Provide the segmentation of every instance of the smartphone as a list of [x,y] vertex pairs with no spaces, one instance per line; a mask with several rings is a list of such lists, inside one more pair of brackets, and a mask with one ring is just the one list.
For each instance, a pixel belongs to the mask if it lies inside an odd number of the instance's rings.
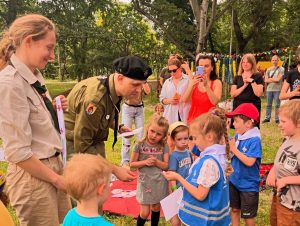
[[197,66],[196,69],[195,75],[202,75],[204,72],[204,67],[202,66]]

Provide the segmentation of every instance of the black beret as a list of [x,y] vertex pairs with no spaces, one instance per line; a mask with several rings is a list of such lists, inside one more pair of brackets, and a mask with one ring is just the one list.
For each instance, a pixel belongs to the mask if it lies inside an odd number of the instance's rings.
[[120,73],[127,77],[137,80],[147,80],[147,79],[152,73],[152,71],[150,67],[140,58],[136,56],[125,56],[127,57],[122,57],[115,60],[114,60],[113,64],[116,72]]

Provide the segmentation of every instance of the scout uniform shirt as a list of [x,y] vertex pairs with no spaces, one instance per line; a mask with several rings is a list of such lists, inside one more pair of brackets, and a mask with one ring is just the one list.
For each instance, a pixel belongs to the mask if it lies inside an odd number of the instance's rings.
[[[59,134],[53,125],[52,118],[42,98],[38,93],[31,85],[38,81],[42,84],[44,84],[44,80],[39,71],[34,75],[31,70],[13,54],[10,59],[11,65],[6,66],[1,72],[0,77],[0,94],[1,98],[0,107],[0,136],[3,140],[5,157],[8,162],[15,164],[28,159],[34,154],[39,159],[43,159],[51,157],[57,152],[61,152],[62,148]],[[49,99],[51,97],[47,95]]]
[[68,110],[65,114],[65,123],[68,155],[74,152],[79,153],[77,152],[96,154],[100,154],[105,157],[104,141],[107,140],[109,132],[109,127],[113,128],[116,105],[120,99],[116,94],[114,82],[114,74],[112,74],[106,80],[99,77],[92,77],[77,83],[68,96],[68,102],[69,106]]

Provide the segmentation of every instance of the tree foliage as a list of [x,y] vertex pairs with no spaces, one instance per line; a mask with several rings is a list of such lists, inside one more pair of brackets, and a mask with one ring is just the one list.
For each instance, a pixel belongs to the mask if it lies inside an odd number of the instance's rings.
[[170,53],[180,52],[188,58],[194,59],[195,53],[202,51],[227,53],[230,46],[231,12],[233,12],[234,31],[233,42],[234,49],[239,53],[264,51],[284,47],[298,45],[300,37],[298,9],[300,8],[300,1],[296,0],[225,0],[221,1],[211,0],[132,0],[132,4],[123,4],[109,0],[15,0],[0,1],[0,26],[2,30],[6,27],[19,15],[36,12],[45,15],[54,21],[58,28],[58,42],[56,54],[57,60],[46,68],[45,74],[54,77],[58,76],[62,79],[69,78],[81,80],[90,76],[109,73],[113,70],[112,61],[121,56],[130,55],[139,55],[149,62],[155,72],[161,69],[165,64]]

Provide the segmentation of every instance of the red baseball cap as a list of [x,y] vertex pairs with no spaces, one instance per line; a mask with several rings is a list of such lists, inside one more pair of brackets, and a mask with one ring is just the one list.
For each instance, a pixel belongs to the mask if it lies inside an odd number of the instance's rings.
[[250,103],[244,103],[240,105],[233,111],[225,114],[228,118],[231,118],[237,115],[243,115],[249,118],[254,120],[254,121],[258,122],[259,117],[259,113],[257,109],[254,104]]

